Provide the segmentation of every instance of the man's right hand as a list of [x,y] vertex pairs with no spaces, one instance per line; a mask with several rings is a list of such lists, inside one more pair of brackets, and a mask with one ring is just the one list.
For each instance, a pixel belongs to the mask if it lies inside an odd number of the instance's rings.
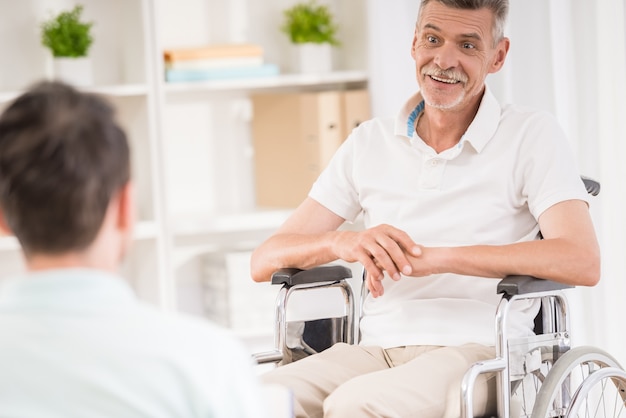
[[366,284],[373,297],[383,296],[384,291],[382,283],[385,271],[394,280],[400,280],[401,274],[410,275],[412,270],[407,254],[418,257],[421,253],[421,248],[403,231],[389,225],[384,224],[360,232],[348,231],[338,231],[333,245],[334,251],[338,258],[350,262],[360,262],[367,272]]
[[384,291],[382,283],[386,271],[392,279],[399,280],[401,274],[411,274],[412,270],[409,257],[420,257],[422,249],[403,231],[389,225],[381,225],[358,232],[353,231],[337,230],[346,221],[311,198],[307,198],[281,227],[278,231],[254,251],[251,262],[252,279],[258,282],[270,280],[271,274],[282,268],[292,267],[305,269],[342,259],[348,262],[360,262],[367,272],[367,286],[374,297],[381,296]]

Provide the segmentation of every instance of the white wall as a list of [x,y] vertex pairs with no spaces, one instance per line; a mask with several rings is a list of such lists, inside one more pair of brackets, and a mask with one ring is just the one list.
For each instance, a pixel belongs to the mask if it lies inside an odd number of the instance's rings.
[[368,11],[367,24],[369,32],[368,39],[368,68],[370,76],[370,88],[372,99],[372,111],[374,116],[394,116],[399,109],[409,96],[419,89],[415,77],[414,62],[410,54],[419,1],[415,0],[395,0],[391,2],[385,2],[378,0],[367,0]]

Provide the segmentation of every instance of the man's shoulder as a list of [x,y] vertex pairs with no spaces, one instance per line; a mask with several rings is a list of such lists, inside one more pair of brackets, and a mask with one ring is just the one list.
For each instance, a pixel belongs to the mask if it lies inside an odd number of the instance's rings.
[[502,111],[502,119],[514,119],[522,121],[527,120],[539,121],[544,120],[551,123],[556,121],[556,118],[550,112],[529,105],[513,103],[506,103],[501,105]]
[[361,123],[354,129],[358,130],[359,129],[365,131],[379,130],[386,131],[393,131],[394,123],[394,118],[389,116],[385,117],[374,117]]
[[563,129],[557,118],[550,112],[526,105],[521,104],[507,104],[502,106],[502,111],[498,129],[498,133],[518,138],[520,140],[537,142],[541,142],[548,138],[552,138],[563,135]]
[[380,141],[386,138],[392,137],[396,135],[395,120],[393,117],[375,117],[360,123],[361,124],[355,127],[349,137],[353,138],[360,143],[367,141]]

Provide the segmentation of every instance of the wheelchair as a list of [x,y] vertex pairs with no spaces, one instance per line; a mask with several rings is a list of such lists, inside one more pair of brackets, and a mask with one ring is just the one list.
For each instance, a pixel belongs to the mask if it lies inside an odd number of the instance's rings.
[[[496,376],[498,418],[525,417],[535,418],[558,417],[626,417],[626,373],[617,360],[603,350],[590,346],[572,347],[568,305],[564,290],[574,287],[530,276],[509,276],[498,282],[497,291],[502,296],[495,314],[496,346],[496,358],[476,363],[466,372],[461,385],[461,418],[473,418],[473,388],[478,375],[493,372]],[[338,342],[353,344],[357,342],[362,303],[357,307],[353,289],[348,280],[352,278],[352,271],[343,265],[326,265],[307,270],[283,269],[273,275],[270,283],[281,286],[276,301],[275,350],[253,355],[258,364],[279,363],[285,364],[324,350]],[[335,288],[342,294],[343,313],[338,316],[305,320],[287,320],[287,304],[294,293],[316,291]],[[535,335],[523,338],[508,338],[506,323],[509,310],[513,303],[523,300],[540,300],[541,308],[535,320]],[[582,177],[588,192],[597,196],[600,186],[596,181]],[[362,284],[360,294],[361,303],[367,295],[367,288]]]

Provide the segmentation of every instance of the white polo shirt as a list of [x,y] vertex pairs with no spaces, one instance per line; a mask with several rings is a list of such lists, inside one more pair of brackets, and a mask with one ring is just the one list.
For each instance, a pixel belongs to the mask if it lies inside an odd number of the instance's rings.
[[[328,209],[350,222],[362,213],[366,229],[384,223],[406,231],[414,241],[425,246],[499,245],[537,239],[539,230],[537,219],[547,209],[558,202],[574,199],[589,201],[566,137],[555,119],[546,113],[519,106],[507,105],[502,108],[487,87],[477,114],[457,146],[438,154],[415,134],[413,123],[423,104],[419,92],[410,99],[396,119],[376,119],[363,123],[353,131],[311,189],[310,196]],[[364,317],[361,323],[362,343],[386,348],[407,345],[458,345],[470,342],[491,345],[495,344],[494,315],[500,296],[495,293],[498,280],[448,274],[416,278],[403,277],[398,283],[388,278],[384,279],[385,295],[378,298],[368,297],[364,307]],[[538,308],[522,302],[516,305],[510,314],[509,321],[513,336],[529,334]]]
[[32,274],[8,280],[0,285],[0,416],[6,417],[91,418],[170,418],[174,417],[233,418],[256,418],[266,416],[250,355],[226,331],[198,318],[165,313],[138,301],[127,284],[118,277],[94,270],[78,269],[63,269]]

